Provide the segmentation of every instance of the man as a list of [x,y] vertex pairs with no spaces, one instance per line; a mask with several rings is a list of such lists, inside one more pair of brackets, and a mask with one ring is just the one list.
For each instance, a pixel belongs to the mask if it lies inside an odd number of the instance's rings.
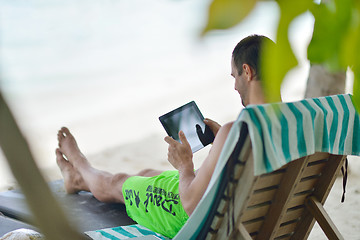
[[[192,159],[192,151],[184,133],[180,131],[179,135],[181,143],[167,136],[164,140],[169,144],[168,151],[168,160],[176,170],[164,172],[150,169],[143,170],[134,176],[124,173],[112,174],[93,168],[86,158],[80,151],[74,138],[67,128],[62,128],[58,134],[59,147],[56,151],[57,161],[63,175],[66,191],[71,194],[82,190],[91,192],[99,200],[105,202],[118,202],[125,203],[128,215],[141,225],[170,238],[174,237],[192,213],[202,197],[208,185],[227,136],[232,126],[232,122],[221,126],[208,118],[205,122],[213,132],[215,137],[211,150],[199,169],[195,171]],[[261,86],[259,62],[262,44],[271,40],[263,36],[254,35],[246,38],[239,42],[233,51],[231,63],[231,74],[235,79],[235,89],[240,95],[244,106],[251,104],[261,104],[265,103]]]

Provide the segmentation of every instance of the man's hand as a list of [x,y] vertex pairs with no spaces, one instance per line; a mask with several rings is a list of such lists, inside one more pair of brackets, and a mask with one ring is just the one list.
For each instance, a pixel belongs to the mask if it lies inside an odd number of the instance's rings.
[[180,171],[184,171],[189,170],[193,171],[194,169],[193,161],[192,160],[193,156],[192,151],[190,145],[187,140],[183,131],[179,131],[179,136],[181,143],[168,136],[163,139],[169,144],[168,151],[168,161],[172,164],[174,168]]
[[205,117],[204,122],[212,131],[215,137],[216,137],[217,132],[218,132],[221,127],[221,125],[214,121],[210,119],[206,118]]

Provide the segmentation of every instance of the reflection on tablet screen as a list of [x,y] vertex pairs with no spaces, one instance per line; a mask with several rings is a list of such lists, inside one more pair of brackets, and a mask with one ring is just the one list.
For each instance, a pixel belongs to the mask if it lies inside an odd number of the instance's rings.
[[[197,128],[196,124],[200,126],[202,130],[205,130],[205,124],[203,121],[204,118],[199,110],[196,105],[194,101],[189,103],[168,113],[164,115],[159,118],[169,136],[173,137],[175,140],[180,141],[178,134],[181,129],[183,131],[192,149],[192,152],[196,152],[205,146],[200,140],[197,132]],[[209,143],[205,143],[206,146]]]

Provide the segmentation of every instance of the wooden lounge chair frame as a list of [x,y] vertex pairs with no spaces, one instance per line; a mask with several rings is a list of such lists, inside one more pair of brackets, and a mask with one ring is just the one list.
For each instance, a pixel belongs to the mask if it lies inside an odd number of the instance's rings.
[[276,171],[258,176],[254,176],[253,156],[250,138],[245,127],[242,131],[238,142],[227,164],[219,189],[219,196],[215,201],[204,227],[200,233],[198,239],[307,239],[316,220],[329,239],[344,239],[324,209],[323,205],[347,156],[318,153],[292,161]]

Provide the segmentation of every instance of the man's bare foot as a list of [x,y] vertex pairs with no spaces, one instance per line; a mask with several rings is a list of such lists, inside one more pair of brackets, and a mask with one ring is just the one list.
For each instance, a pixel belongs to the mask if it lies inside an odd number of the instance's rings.
[[60,169],[64,179],[64,183],[65,187],[67,193],[71,194],[72,193],[76,193],[82,190],[89,191],[86,187],[84,182],[80,174],[72,165],[69,161],[64,158],[62,153],[60,149],[56,149],[56,157],[57,163]]
[[59,129],[58,136],[58,143],[60,152],[61,152],[72,165],[76,170],[79,167],[83,167],[88,166],[90,165],[86,158],[81,152],[74,137],[66,127],[62,127],[60,131]]

